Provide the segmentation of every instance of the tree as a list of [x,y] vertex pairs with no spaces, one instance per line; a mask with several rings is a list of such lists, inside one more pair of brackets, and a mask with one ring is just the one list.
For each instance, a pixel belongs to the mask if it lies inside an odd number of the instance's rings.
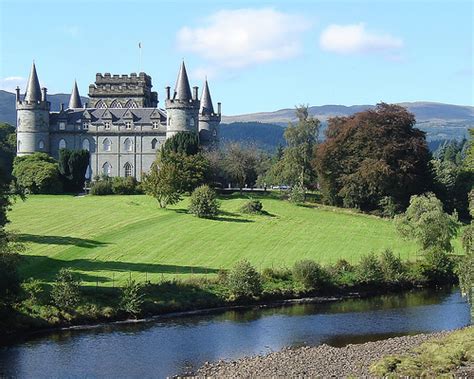
[[311,290],[323,288],[329,281],[328,273],[316,262],[312,260],[302,260],[296,262],[293,267],[292,272],[294,279],[303,285],[305,289]]
[[452,216],[444,212],[443,205],[440,200],[436,198],[434,194],[430,193],[423,195],[416,195],[411,197],[409,206],[404,214],[396,218],[396,224],[398,232],[404,237],[415,240],[425,252],[431,249],[439,249],[445,252],[451,252],[453,249],[451,241],[457,234],[459,226],[456,215]]
[[197,133],[179,132],[166,140],[162,150],[163,150],[162,154],[166,156],[169,153],[175,153],[187,155],[196,155],[199,151],[199,137]]
[[20,282],[21,284],[18,268],[21,259],[19,253],[17,252],[22,250],[21,245],[15,244],[12,240],[12,235],[5,232],[4,228],[2,225],[0,228],[0,311],[7,309],[14,303],[18,296],[20,291]]
[[58,164],[52,157],[45,153],[34,153],[34,154],[23,156],[18,156],[14,159],[13,174],[18,185],[22,188],[31,193],[56,193],[61,192],[62,188]]
[[244,147],[243,145],[236,143],[231,143],[226,146],[224,153],[224,164],[225,170],[230,179],[237,183],[241,192],[245,185],[252,186],[254,185],[258,175],[257,171],[258,159],[259,155],[257,149],[253,147]]
[[3,181],[10,182],[11,178],[13,166],[13,161],[16,154],[16,135],[15,128],[9,124],[5,123],[0,123],[0,176],[4,177]]
[[80,300],[80,281],[74,277],[73,273],[70,269],[66,268],[62,268],[57,275],[51,291],[51,297],[55,306],[61,310],[71,311],[79,302]]
[[59,159],[58,163],[59,167],[59,171],[63,179],[64,185],[64,189],[67,191],[80,191],[83,187],[85,179],[85,175],[90,161],[90,153],[86,150],[79,150],[59,149]]
[[287,144],[286,148],[277,152],[277,159],[274,165],[270,169],[265,180],[269,183],[279,185],[284,184],[293,186],[298,185],[302,188],[314,185],[316,174],[313,163],[313,152],[318,140],[320,124],[319,120],[309,115],[307,106],[300,106],[296,108],[296,114],[298,122],[295,124],[290,123],[284,134]]
[[251,298],[260,295],[262,288],[262,280],[261,276],[251,264],[247,260],[243,260],[236,263],[230,271],[227,277],[227,286],[231,294],[234,299]]
[[333,205],[359,208],[365,211],[378,210],[381,199],[387,196],[391,197],[397,207],[405,208],[409,202],[410,196],[422,193],[431,187],[432,182],[429,168],[430,154],[425,137],[425,133],[413,127],[415,123],[415,117],[401,106],[380,103],[373,110],[369,110],[347,117],[337,117],[329,120],[326,132],[326,140],[316,148],[315,163],[324,200]]
[[189,212],[195,215],[200,218],[212,218],[218,215],[219,209],[219,204],[217,200],[216,193],[207,185],[203,185],[196,188],[193,192],[190,199]]
[[141,284],[131,279],[128,279],[125,284],[121,291],[120,308],[127,313],[135,317],[141,313],[144,300],[143,292]]
[[181,200],[182,194],[180,190],[181,182],[181,175],[177,167],[172,162],[163,162],[160,166],[158,161],[155,161],[152,165],[149,173],[143,175],[143,186],[145,193],[157,199],[161,208],[165,208],[169,205],[175,204]]

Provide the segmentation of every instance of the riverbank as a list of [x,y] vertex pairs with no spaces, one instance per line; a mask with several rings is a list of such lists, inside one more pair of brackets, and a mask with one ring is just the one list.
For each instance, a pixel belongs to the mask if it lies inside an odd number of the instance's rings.
[[[324,344],[316,347],[302,347],[294,349],[289,348],[281,351],[270,353],[264,356],[247,357],[233,361],[220,361],[213,363],[207,363],[190,376],[201,377],[237,377],[241,378],[254,377],[314,377],[318,376],[327,377],[333,376],[338,377],[345,377],[352,376],[361,377],[374,376],[370,369],[372,365],[388,355],[399,355],[408,353],[412,356],[418,354],[412,349],[423,347],[424,343],[435,340],[439,341],[439,345],[446,344],[450,336],[460,331],[443,331],[438,333],[422,334],[411,336],[396,337],[378,341],[359,344],[352,344],[338,348]],[[469,350],[463,367],[456,368],[453,372],[457,372],[461,377],[474,377],[474,351]],[[474,333],[474,327],[469,327],[461,330],[466,336],[472,340]],[[472,349],[472,344],[468,344],[467,349]]]

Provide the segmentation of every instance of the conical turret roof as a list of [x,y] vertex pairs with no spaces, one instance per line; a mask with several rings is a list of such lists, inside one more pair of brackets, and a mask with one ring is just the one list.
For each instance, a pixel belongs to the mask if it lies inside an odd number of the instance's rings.
[[75,81],[72,93],[70,99],[68,108],[72,109],[75,108],[82,108],[82,104],[78,89],[77,84],[77,82]]
[[176,84],[175,91],[173,98],[173,99],[178,100],[182,100],[187,101],[192,99],[191,91],[187,74],[184,62],[184,60],[181,65]]
[[34,102],[41,101],[41,90],[34,62],[33,62],[25,94],[25,100],[27,101]]
[[213,114],[214,112],[212,101],[210,93],[207,79],[206,78],[201,98],[200,105],[200,113],[203,114]]

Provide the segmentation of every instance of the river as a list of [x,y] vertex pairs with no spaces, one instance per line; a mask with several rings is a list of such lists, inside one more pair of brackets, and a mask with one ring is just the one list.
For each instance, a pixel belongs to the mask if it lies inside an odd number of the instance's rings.
[[0,377],[37,378],[94,378],[98,377],[115,378],[123,377],[132,378],[164,377],[186,372],[199,367],[206,361],[225,359],[234,359],[247,355],[263,354],[287,347],[326,344],[340,346],[397,336],[452,329],[468,325],[470,321],[469,307],[457,289],[420,290],[361,299],[352,299],[320,304],[303,304],[280,307],[224,311],[203,315],[186,316],[136,324],[113,324],[85,330],[72,330],[49,333],[9,346],[0,347]]

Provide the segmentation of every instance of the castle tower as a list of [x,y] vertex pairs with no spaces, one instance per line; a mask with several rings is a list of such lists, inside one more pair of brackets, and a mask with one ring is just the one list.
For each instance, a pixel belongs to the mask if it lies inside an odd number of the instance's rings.
[[219,124],[221,120],[221,103],[218,103],[218,112],[214,114],[214,110],[210,93],[207,79],[206,79],[201,97],[199,115],[199,131],[200,141],[203,146],[212,149],[218,148],[219,138]]
[[74,84],[68,107],[69,109],[82,108],[82,104],[78,89],[76,80]]
[[24,98],[25,99],[21,100],[20,93],[20,88],[17,87],[16,92],[17,126],[17,156],[31,154],[35,152],[44,152],[49,153],[49,120],[50,104],[47,100],[46,96],[47,92],[46,88],[40,88],[40,86],[35,65],[33,62]]
[[170,96],[170,87],[166,87],[167,97],[166,101],[167,119],[166,139],[174,135],[179,132],[189,132],[198,133],[199,111],[198,87],[193,87],[193,93],[192,95],[184,62],[182,62],[178,76],[174,93],[172,99]]

